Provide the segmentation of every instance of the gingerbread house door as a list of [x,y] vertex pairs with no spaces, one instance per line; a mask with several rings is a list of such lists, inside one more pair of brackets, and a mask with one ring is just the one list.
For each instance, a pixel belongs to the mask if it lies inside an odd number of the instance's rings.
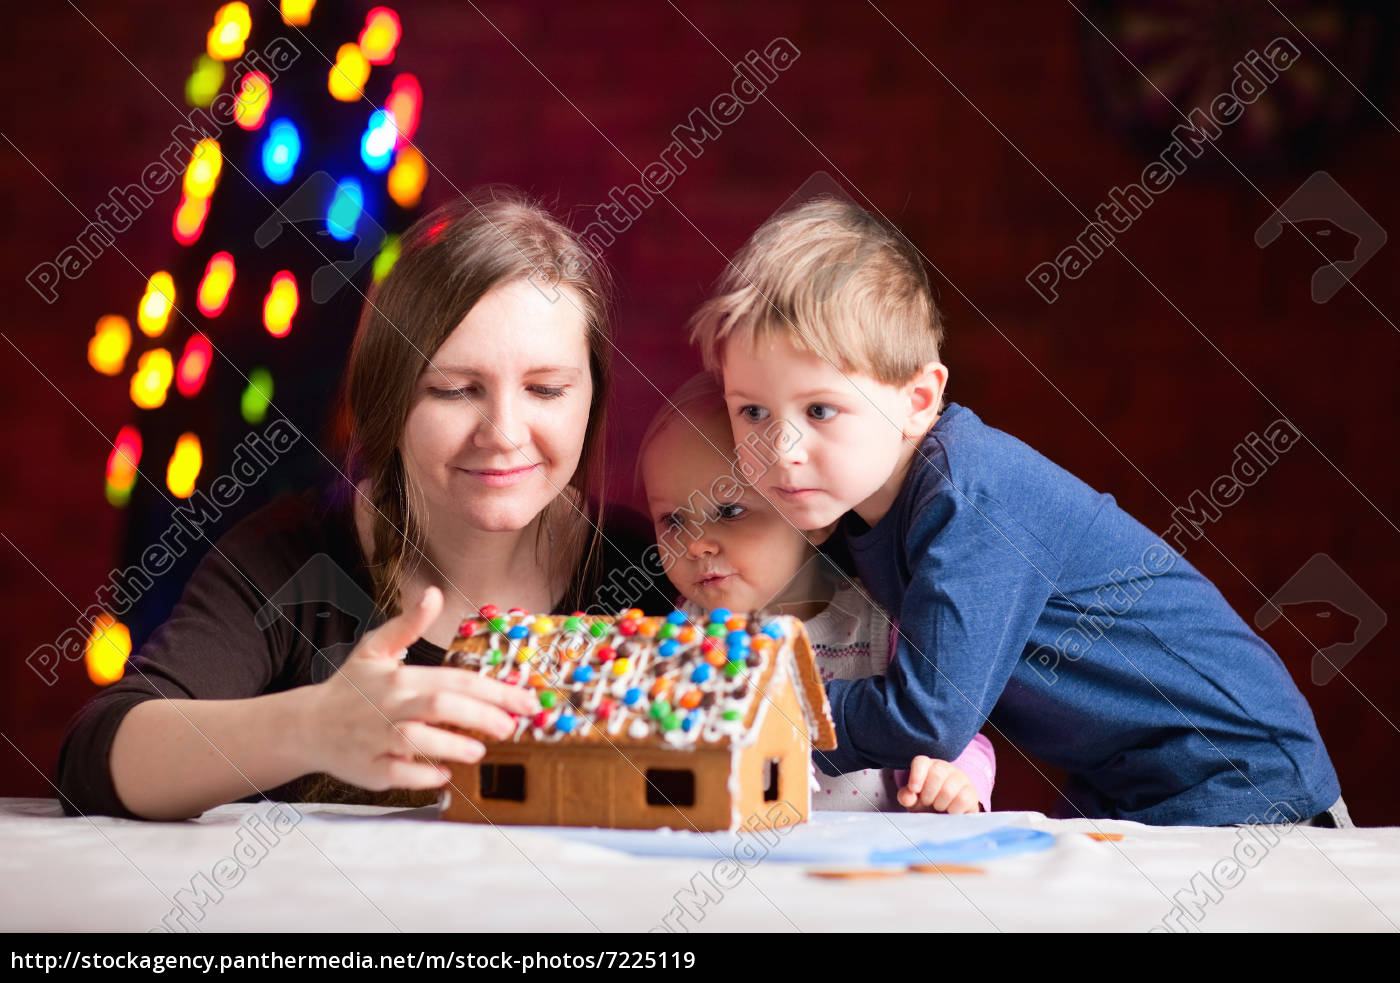
[[607,757],[588,751],[580,753],[558,755],[550,764],[555,770],[552,785],[555,799],[552,814],[559,825],[612,827],[615,823],[615,792],[613,780],[615,752],[609,750]]

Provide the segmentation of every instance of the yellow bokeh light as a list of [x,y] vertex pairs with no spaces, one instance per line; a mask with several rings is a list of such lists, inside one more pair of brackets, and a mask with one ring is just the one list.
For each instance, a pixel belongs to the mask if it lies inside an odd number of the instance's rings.
[[125,318],[114,315],[107,315],[98,320],[93,337],[88,344],[88,361],[95,370],[105,375],[114,376],[121,372],[131,344],[131,332],[129,322]]
[[85,661],[89,677],[96,684],[102,686],[108,685],[122,678],[124,667],[131,652],[131,639],[129,629],[105,611],[95,621],[85,650]]
[[210,258],[197,292],[197,305],[200,311],[205,317],[214,318],[223,312],[228,301],[230,291],[236,276],[236,270],[233,258],[228,252],[219,252]]
[[145,352],[139,357],[136,371],[132,377],[130,392],[133,401],[139,408],[150,409],[159,407],[165,402],[167,391],[172,380],[174,368],[171,355],[166,349],[158,348]]
[[155,337],[161,334],[165,329],[175,301],[175,289],[173,279],[169,273],[160,270],[152,276],[138,307],[138,324],[142,332],[149,337]]
[[368,61],[375,65],[384,65],[392,62],[401,34],[400,22],[396,12],[386,7],[375,7],[367,13],[365,26],[358,38],[359,47]]
[[348,102],[360,99],[363,94],[361,90],[367,81],[370,73],[370,64],[357,44],[346,43],[338,49],[335,63],[329,72],[328,87],[330,93],[336,100]]
[[216,12],[213,26],[207,34],[207,50],[210,57],[222,61],[226,61],[241,57],[251,28],[250,14],[247,4],[242,2],[232,2],[220,7]]
[[411,209],[418,205],[427,176],[426,164],[421,154],[413,146],[405,146],[399,153],[398,157],[388,176],[388,191],[392,199],[402,208]]
[[271,89],[267,76],[260,72],[249,72],[241,78],[239,94],[235,103],[234,116],[236,124],[244,130],[257,130],[262,124],[270,105]]
[[281,0],[280,11],[283,22],[291,26],[303,26],[308,25],[316,0]]
[[167,485],[172,494],[180,498],[188,498],[192,493],[202,465],[202,447],[196,434],[186,432],[178,438],[167,469]]
[[283,337],[288,334],[299,303],[299,294],[295,277],[289,271],[283,270],[275,275],[264,303],[264,324],[269,333],[276,337]]
[[222,167],[222,154],[218,140],[207,138],[199,141],[193,149],[191,158],[185,172],[183,185],[185,194],[191,198],[210,197],[216,188]]

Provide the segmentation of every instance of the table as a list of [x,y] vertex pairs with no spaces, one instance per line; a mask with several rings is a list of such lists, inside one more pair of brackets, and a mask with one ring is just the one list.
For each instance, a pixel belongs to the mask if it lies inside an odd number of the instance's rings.
[[664,927],[695,932],[1200,930],[1396,931],[1400,923],[1400,828],[1326,829],[1269,826],[1263,840],[1239,829],[1164,828],[1117,821],[1051,820],[1038,813],[997,813],[968,817],[900,815],[904,828],[934,840],[1008,825],[1054,833],[1053,849],[977,864],[985,873],[922,873],[882,879],[827,879],[811,876],[809,865],[763,860],[733,870],[710,860],[632,856],[540,828],[481,826],[440,821],[434,807],[412,810],[267,802],[221,806],[190,822],[156,823],[100,817],[65,818],[53,799],[0,798],[4,931],[146,931],[164,926],[177,931],[234,932],[552,931],[621,933]]

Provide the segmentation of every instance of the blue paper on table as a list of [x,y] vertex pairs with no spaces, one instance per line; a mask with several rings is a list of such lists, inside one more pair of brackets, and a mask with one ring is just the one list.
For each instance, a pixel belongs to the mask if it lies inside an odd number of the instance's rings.
[[853,812],[815,812],[807,823],[795,825],[781,832],[700,832],[668,830],[649,831],[554,827],[541,830],[563,838],[618,850],[636,856],[707,859],[752,859],[756,857],[790,863],[855,864],[969,863],[1047,849],[1054,844],[1054,835],[1023,827],[1001,825],[1005,819],[991,815],[957,816],[899,813]]

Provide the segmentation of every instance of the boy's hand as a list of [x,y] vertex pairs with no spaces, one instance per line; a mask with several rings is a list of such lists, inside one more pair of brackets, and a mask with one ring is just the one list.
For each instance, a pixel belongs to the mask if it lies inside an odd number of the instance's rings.
[[911,762],[907,784],[897,794],[897,801],[911,812],[943,812],[951,814],[966,814],[978,812],[980,808],[976,789],[966,774],[949,762],[920,755]]

